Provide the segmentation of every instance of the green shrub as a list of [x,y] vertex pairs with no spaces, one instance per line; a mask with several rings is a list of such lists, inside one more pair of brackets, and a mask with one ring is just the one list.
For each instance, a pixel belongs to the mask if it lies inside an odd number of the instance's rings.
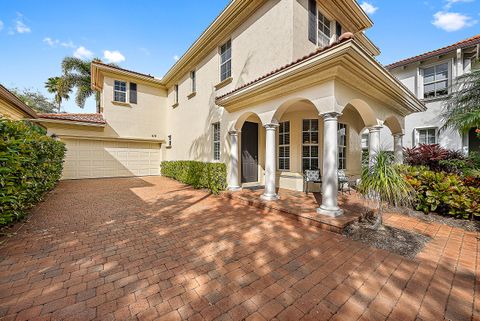
[[64,144],[42,134],[42,130],[37,126],[18,121],[12,121],[0,118],[0,226],[6,225],[20,218],[25,214],[25,210],[37,203],[44,197],[45,193],[52,189],[61,177],[65,152]]
[[161,164],[161,171],[163,176],[168,177],[189,185],[197,189],[202,188],[208,189],[216,194],[225,189],[226,187],[226,166],[222,163],[210,163],[194,161],[163,161]]
[[416,167],[402,166],[401,169],[406,180],[412,185],[415,190],[415,198],[414,202],[416,209],[422,211],[427,214],[431,212],[435,212],[444,215],[451,215],[460,218],[466,219],[475,217],[480,218],[480,188],[468,185],[461,176],[454,174],[442,172],[435,172]]

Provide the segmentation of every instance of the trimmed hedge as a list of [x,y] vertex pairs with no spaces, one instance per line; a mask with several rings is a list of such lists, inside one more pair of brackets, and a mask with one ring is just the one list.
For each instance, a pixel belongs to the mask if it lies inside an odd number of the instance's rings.
[[205,188],[216,194],[225,189],[226,187],[226,165],[223,163],[211,163],[195,161],[163,161],[161,164],[161,172],[163,176],[168,177],[189,185],[197,189]]
[[39,202],[47,192],[53,188],[61,177],[65,148],[64,144],[45,135],[44,130],[37,126],[19,121],[11,121],[0,117],[0,227],[9,224],[20,218],[25,214],[25,210]]

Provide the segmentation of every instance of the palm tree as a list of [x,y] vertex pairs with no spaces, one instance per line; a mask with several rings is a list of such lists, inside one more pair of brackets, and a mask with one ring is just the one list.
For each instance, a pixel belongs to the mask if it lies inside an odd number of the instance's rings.
[[100,102],[100,95],[98,91],[94,91],[91,86],[91,64],[93,61],[97,61],[100,59],[93,59],[92,61],[84,60],[78,58],[72,57],[65,57],[62,62],[63,77],[77,90],[75,100],[77,104],[80,108],[84,108],[86,100],[93,95],[95,95],[96,104],[98,109]]
[[372,227],[374,229],[383,229],[383,209],[385,204],[396,206],[409,205],[413,197],[414,190],[401,174],[398,168],[394,163],[394,159],[392,155],[385,151],[379,151],[374,157],[371,166],[364,166],[361,177],[361,181],[358,187],[359,192],[366,198],[376,201],[377,209],[376,221]]
[[480,129],[480,70],[476,70],[463,75],[457,78],[456,90],[450,95],[443,108],[442,116],[445,121],[443,128],[451,128],[459,131],[462,133],[467,133],[472,128]]
[[48,92],[55,94],[54,99],[55,103],[56,103],[58,108],[58,112],[62,111],[61,110],[61,104],[64,99],[68,100],[70,94],[72,90],[71,86],[65,78],[61,77],[51,77],[45,82],[45,86]]

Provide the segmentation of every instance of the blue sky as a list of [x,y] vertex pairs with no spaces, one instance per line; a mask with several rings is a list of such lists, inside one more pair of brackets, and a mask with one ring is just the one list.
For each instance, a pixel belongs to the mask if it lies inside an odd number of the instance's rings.
[[[46,93],[43,84],[48,77],[61,75],[60,63],[63,57],[75,54],[80,57],[98,57],[105,61],[109,59],[123,67],[161,77],[186,50],[227,4],[229,0],[211,0],[207,1],[189,0],[170,1],[162,0],[144,0],[135,2],[130,0],[102,1],[86,0],[78,1],[36,0],[0,0],[0,83],[8,87],[31,88]],[[365,2],[359,1],[369,14],[375,25],[366,33],[382,51],[379,60],[383,63],[390,63],[400,59],[438,48],[480,33],[480,0],[369,0]],[[95,112],[94,102],[89,100],[84,110],[77,107],[72,99],[64,104],[64,109],[69,112]]]

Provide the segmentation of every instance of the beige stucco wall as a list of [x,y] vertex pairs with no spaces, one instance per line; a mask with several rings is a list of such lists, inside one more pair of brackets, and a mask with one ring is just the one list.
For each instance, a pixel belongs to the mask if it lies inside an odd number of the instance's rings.
[[19,109],[8,102],[2,99],[0,99],[0,116],[2,116],[9,119],[15,120],[19,120],[25,118],[30,118],[27,114],[20,110]]

